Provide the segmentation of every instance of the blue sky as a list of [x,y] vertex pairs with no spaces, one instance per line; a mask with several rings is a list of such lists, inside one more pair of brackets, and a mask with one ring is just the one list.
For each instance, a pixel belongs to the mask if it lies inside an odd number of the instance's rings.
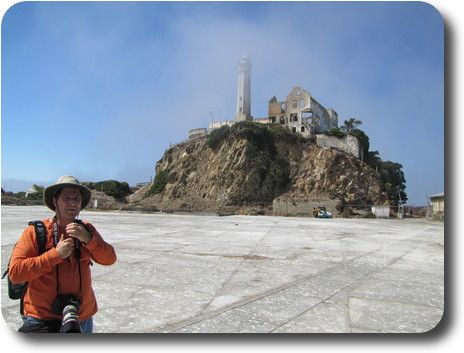
[[4,15],[1,28],[2,62],[1,110],[2,186],[8,191],[23,191],[34,183],[47,186],[64,174],[74,175],[82,181],[120,180],[133,185],[153,178],[155,164],[170,145],[187,138],[190,129],[208,126],[212,114],[215,121],[232,120],[235,114],[238,63],[245,52],[252,56],[252,114],[255,118],[266,117],[269,99],[274,96],[283,101],[294,86],[300,86],[310,92],[317,101],[338,113],[340,123],[353,117],[364,122],[360,127],[370,138],[370,150],[379,152],[381,158],[402,164],[407,183],[408,204],[425,205],[427,196],[444,191],[444,28],[441,16],[433,6],[422,2],[170,2],[23,2],[12,6]]

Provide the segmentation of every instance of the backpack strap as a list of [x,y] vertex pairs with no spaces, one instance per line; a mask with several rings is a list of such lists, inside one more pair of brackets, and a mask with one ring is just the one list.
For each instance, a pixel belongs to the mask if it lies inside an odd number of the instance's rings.
[[47,239],[47,233],[45,225],[41,220],[34,220],[36,221],[31,221],[30,220],[29,225],[34,225],[38,244],[39,254],[40,255],[44,253],[45,251],[45,247]]
[[[45,252],[45,248],[47,237],[47,233],[45,225],[42,221],[38,220],[35,221],[31,221],[27,224],[30,225],[34,225],[37,241],[38,243],[39,255],[43,254]],[[8,274],[9,270],[9,261],[5,272],[3,273],[2,278],[2,279]],[[11,261],[11,256],[10,259]]]

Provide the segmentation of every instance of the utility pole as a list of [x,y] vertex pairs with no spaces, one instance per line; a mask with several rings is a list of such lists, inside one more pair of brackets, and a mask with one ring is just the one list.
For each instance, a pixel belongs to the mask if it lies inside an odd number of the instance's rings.
[[400,191],[398,191],[398,218],[402,219],[403,217],[403,203],[401,198]]

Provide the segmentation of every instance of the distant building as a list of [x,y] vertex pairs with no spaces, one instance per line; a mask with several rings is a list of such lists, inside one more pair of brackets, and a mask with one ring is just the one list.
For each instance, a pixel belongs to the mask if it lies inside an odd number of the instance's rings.
[[286,125],[291,131],[300,133],[304,136],[313,135],[319,132],[327,131],[338,127],[338,114],[332,109],[324,107],[313,98],[310,93],[300,87],[294,87],[287,97],[286,101],[277,101],[275,95],[269,102],[269,109],[267,121],[262,119],[258,122],[276,123]]
[[379,218],[390,218],[390,206],[381,205],[379,206],[372,206],[371,210],[374,215]]
[[429,196],[432,207],[432,212],[433,218],[438,219],[444,219],[445,209],[445,204],[444,197],[445,199],[444,193],[441,193],[430,196]]
[[253,118],[251,115],[251,97],[250,93],[251,77],[251,61],[249,57],[245,55],[241,60],[239,65],[238,74],[237,109],[234,119],[216,122],[212,121],[209,125],[209,131],[203,128],[195,129],[189,131],[189,138],[193,138],[206,135],[212,130],[226,126],[230,126],[239,121],[250,121],[258,123],[267,124],[272,123],[285,125],[291,132],[298,133],[306,137],[313,135],[317,136],[316,145],[337,149],[354,156],[359,159],[364,159],[362,146],[356,137],[352,136],[346,136],[342,138],[331,136],[326,136],[318,133],[331,130],[338,127],[338,115],[334,109],[326,108],[313,98],[309,92],[300,87],[294,87],[284,101],[278,101],[276,97],[272,97],[268,104],[268,117],[262,118]]
[[338,114],[332,109],[323,106],[313,98],[309,92],[299,87],[294,87],[287,97],[285,101],[278,101],[274,95],[269,102],[268,111],[268,117],[262,118],[253,118],[251,115],[251,60],[246,54],[239,63],[238,76],[237,107],[235,118],[229,121],[211,122],[209,126],[209,130],[219,128],[225,125],[232,125],[236,122],[241,121],[251,121],[264,124],[271,123],[275,123],[284,125],[288,127],[290,131],[301,134],[304,136],[314,135],[319,132],[327,131],[338,127]]
[[189,138],[193,138],[200,137],[207,135],[207,129],[205,128],[199,128],[195,129],[189,130]]

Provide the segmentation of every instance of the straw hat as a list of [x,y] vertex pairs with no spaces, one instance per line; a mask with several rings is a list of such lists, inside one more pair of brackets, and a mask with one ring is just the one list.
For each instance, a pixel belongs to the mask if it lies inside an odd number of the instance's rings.
[[57,191],[65,187],[74,187],[78,189],[81,193],[82,197],[81,208],[82,209],[86,207],[90,201],[91,196],[91,192],[88,188],[81,184],[78,179],[72,176],[65,175],[59,178],[55,184],[47,187],[44,191],[44,202],[47,207],[54,211],[55,211],[55,206],[53,202],[53,198]]

